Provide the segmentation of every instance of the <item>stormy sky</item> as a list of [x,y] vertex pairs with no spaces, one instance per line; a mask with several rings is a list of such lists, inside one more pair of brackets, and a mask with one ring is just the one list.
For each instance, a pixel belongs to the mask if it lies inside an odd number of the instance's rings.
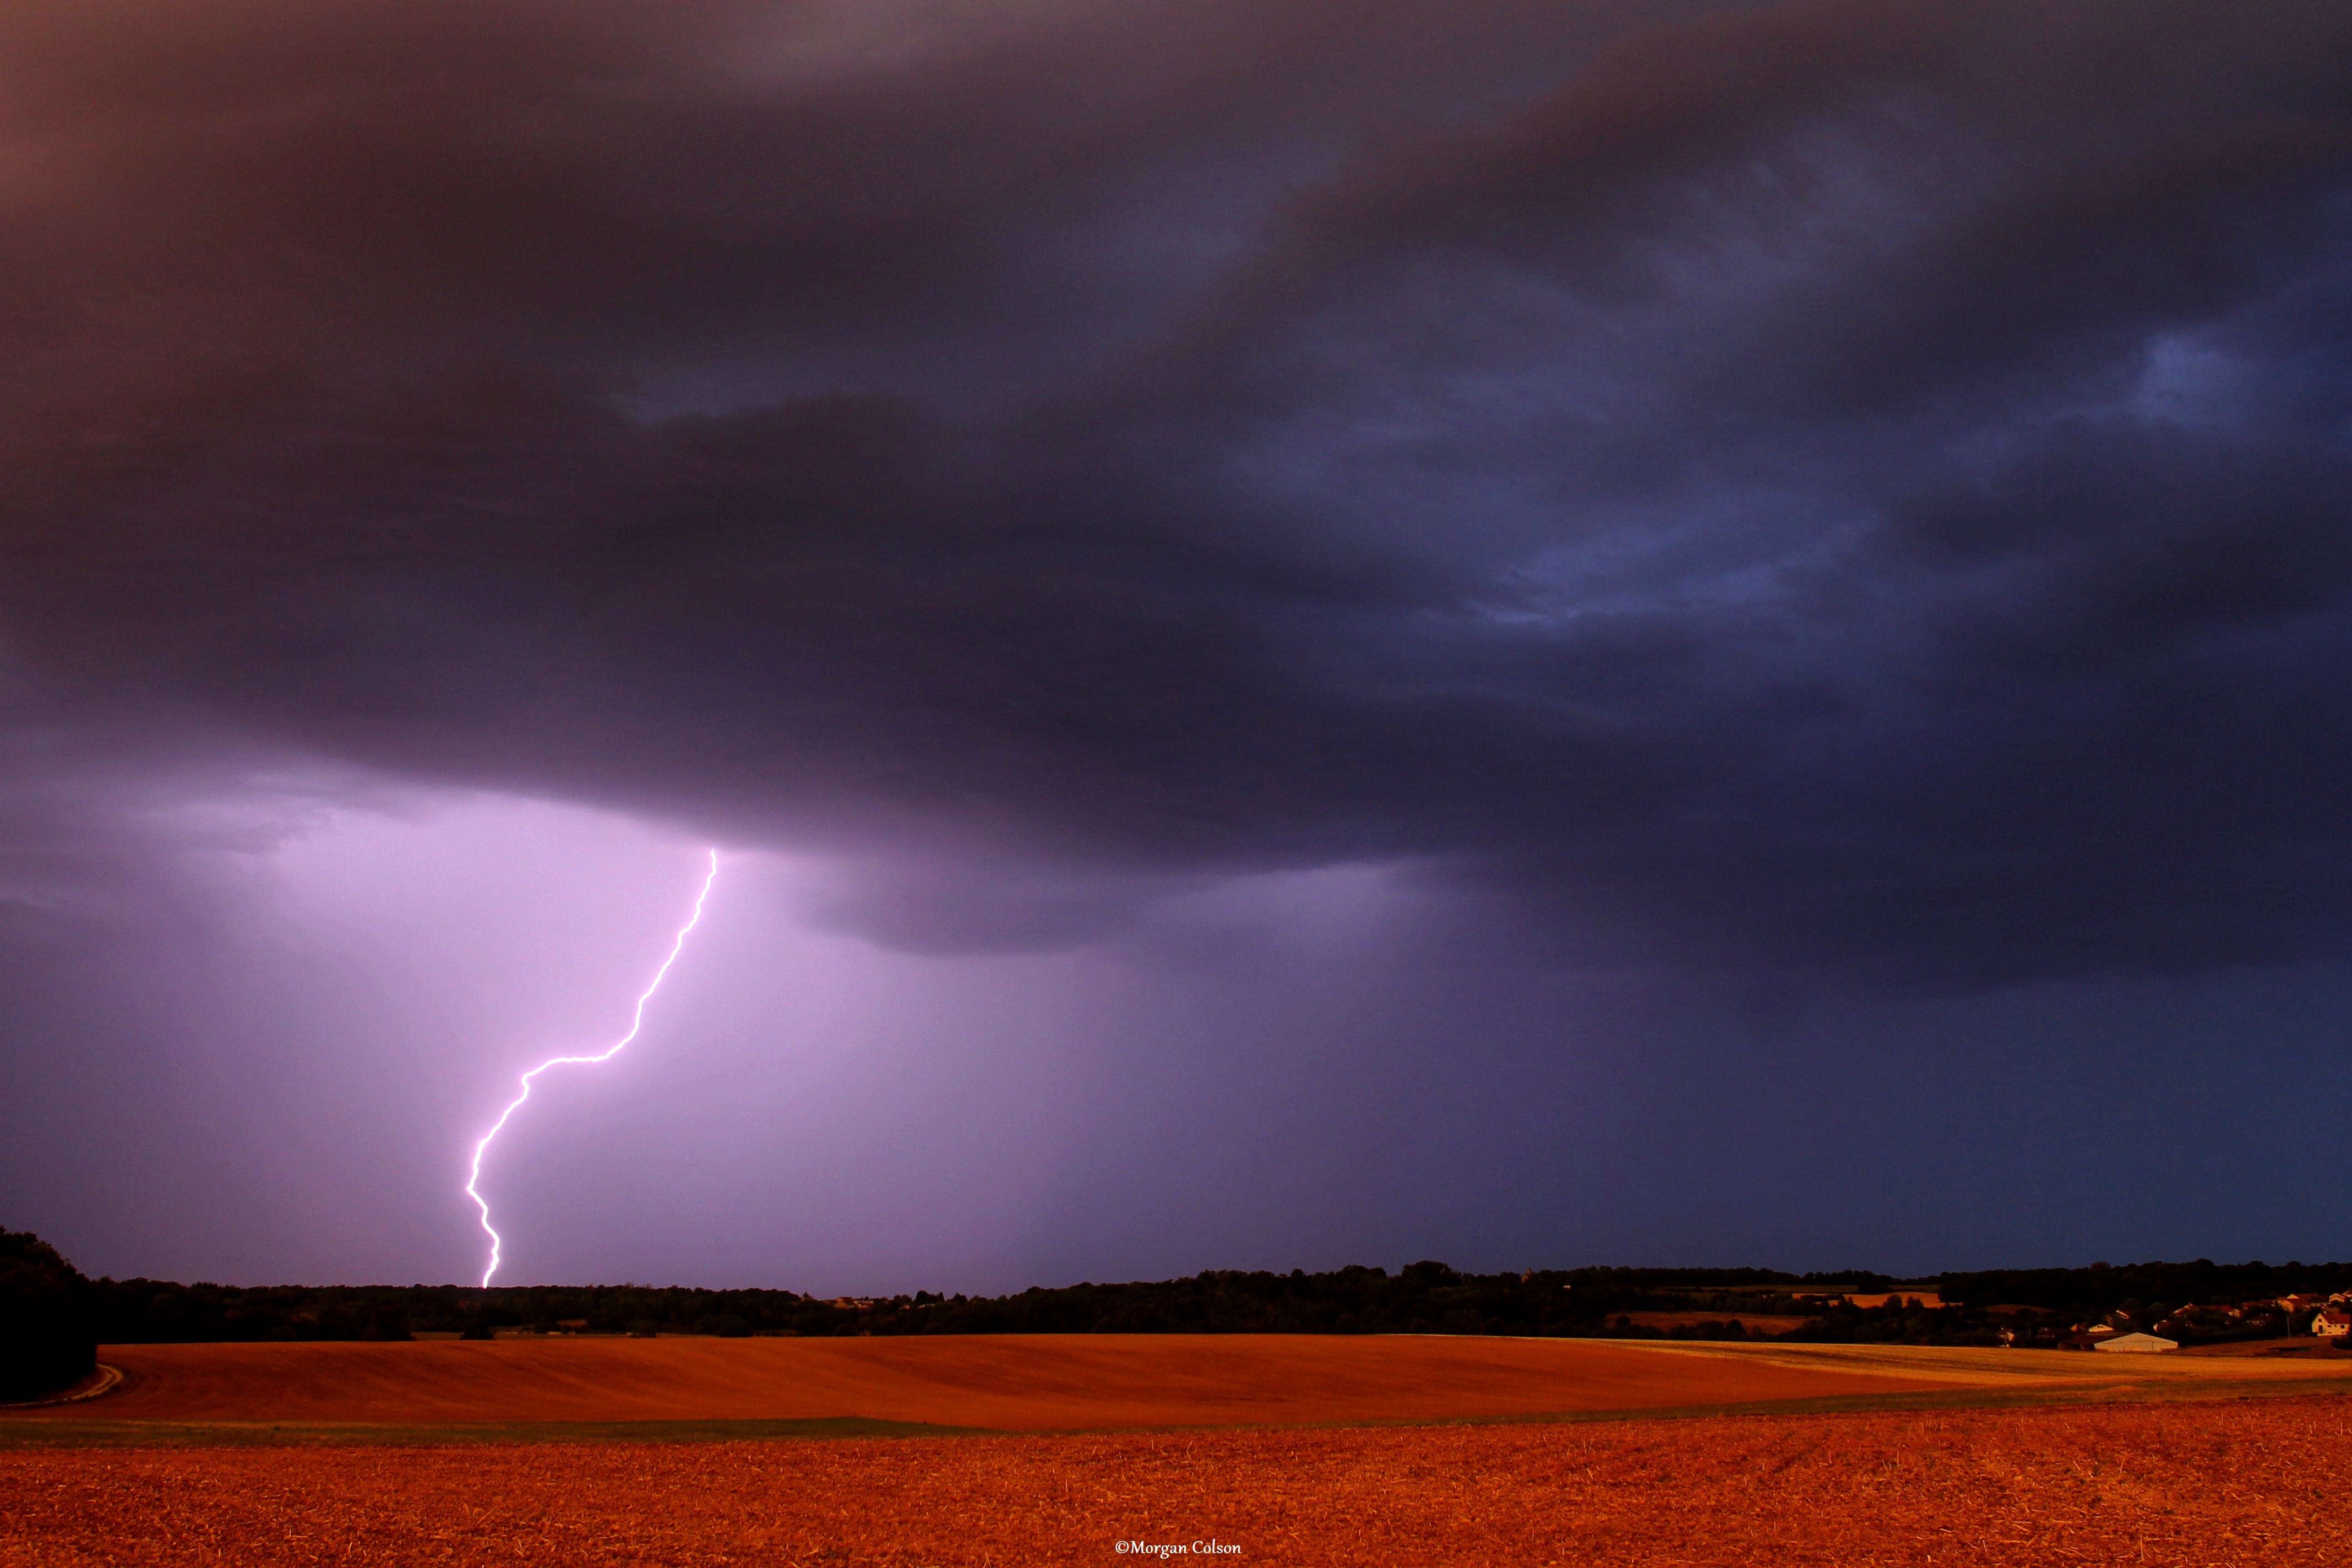
[[1907,1270],[2136,1258],[2351,1255],[2352,901],[2352,4],[1832,0],[1741,5],[1578,0],[23,0],[0,14],[0,1219],[44,1233],[90,1272],[247,1280],[469,1280],[481,1263],[463,1163],[522,1067],[614,1038],[719,846],[710,911],[625,1058],[546,1084],[488,1165],[512,1282],[550,1279],[968,1291],[1231,1268],[1692,1262]]

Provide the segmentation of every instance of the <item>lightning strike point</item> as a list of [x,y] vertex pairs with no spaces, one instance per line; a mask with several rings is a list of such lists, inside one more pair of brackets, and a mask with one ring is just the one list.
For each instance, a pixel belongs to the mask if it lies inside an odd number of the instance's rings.
[[718,875],[719,859],[716,847],[708,851],[709,868],[687,921],[677,932],[670,951],[635,1003],[632,1022],[626,1033],[604,1050],[593,1055],[554,1057],[521,1074],[520,1090],[474,1147],[469,1173],[464,1191],[480,1209],[480,1226],[490,1240],[489,1257],[480,1282],[487,1289],[501,1262],[501,1237],[491,1223],[491,1208],[478,1188],[484,1155],[517,1110],[529,1100],[534,1079],[552,1068],[568,1065],[586,1065],[607,1061],[625,1048],[641,1033],[646,1006],[682,952],[687,940],[701,920],[705,904]]

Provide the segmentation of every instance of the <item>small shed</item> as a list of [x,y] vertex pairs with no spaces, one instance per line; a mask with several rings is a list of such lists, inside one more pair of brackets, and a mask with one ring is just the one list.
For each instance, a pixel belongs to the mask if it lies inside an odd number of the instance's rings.
[[2158,1352],[2177,1351],[2179,1342],[2148,1333],[2136,1331],[2117,1335],[2098,1342],[2093,1348],[2101,1352]]

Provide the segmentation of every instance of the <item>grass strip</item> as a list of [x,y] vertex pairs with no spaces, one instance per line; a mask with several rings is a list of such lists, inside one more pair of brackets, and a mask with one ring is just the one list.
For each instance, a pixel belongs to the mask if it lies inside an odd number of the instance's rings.
[[950,1437],[1007,1435],[989,1429],[850,1416],[770,1420],[469,1423],[457,1424],[197,1422],[0,1419],[0,1450],[75,1448],[493,1445],[565,1443],[670,1444],[742,1441]]

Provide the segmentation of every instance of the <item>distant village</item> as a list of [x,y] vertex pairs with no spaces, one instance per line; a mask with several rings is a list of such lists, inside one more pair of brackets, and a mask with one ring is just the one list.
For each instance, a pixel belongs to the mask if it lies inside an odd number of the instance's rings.
[[[2075,1323],[2064,1333],[2050,1326],[2023,1331],[2002,1329],[1999,1341],[2005,1345],[2129,1353],[2163,1352],[2200,1342],[2269,1341],[2308,1335],[2315,1348],[2352,1349],[2352,1291],[2338,1291],[2325,1297],[2301,1293],[2234,1303],[2188,1304],[2134,1311],[2122,1307],[2095,1321]],[[2037,1313],[2032,1307],[1995,1305],[1986,1310],[1996,1316]]]

